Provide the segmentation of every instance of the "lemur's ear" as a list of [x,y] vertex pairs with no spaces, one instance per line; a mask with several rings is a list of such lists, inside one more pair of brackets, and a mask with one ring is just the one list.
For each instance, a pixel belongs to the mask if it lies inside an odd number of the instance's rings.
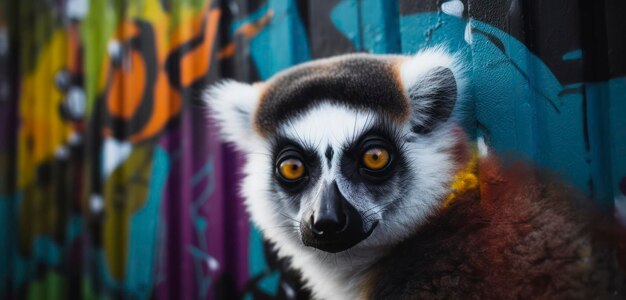
[[258,104],[260,96],[260,91],[258,86],[228,80],[219,83],[209,88],[204,94],[203,100],[208,106],[210,113],[211,119],[215,121],[220,128],[221,134],[224,140],[233,144],[239,149],[247,152],[252,150],[253,142],[258,137],[253,128],[253,116]]
[[400,75],[405,90],[410,99],[412,112],[411,120],[410,120],[413,131],[420,134],[427,133],[442,123],[449,119],[463,86],[462,71],[461,66],[454,57],[447,54],[439,49],[422,51],[401,64]]

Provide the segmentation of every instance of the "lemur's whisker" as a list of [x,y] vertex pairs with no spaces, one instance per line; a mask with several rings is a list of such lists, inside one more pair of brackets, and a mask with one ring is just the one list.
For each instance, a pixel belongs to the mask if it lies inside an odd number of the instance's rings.
[[294,218],[293,218],[282,212],[279,212],[282,216],[299,224],[300,224],[300,221]]

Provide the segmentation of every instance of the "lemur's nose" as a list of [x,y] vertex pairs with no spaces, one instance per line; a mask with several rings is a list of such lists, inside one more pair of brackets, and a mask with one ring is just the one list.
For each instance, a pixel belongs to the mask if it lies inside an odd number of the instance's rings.
[[366,229],[362,216],[358,210],[346,199],[339,189],[336,182],[325,184],[318,203],[315,204],[313,213],[300,223],[301,238],[304,245],[316,248],[320,250],[332,253],[343,251],[352,247],[368,237],[372,233],[378,222],[376,221]]
[[312,230],[315,235],[319,236],[330,235],[339,233],[344,230],[347,224],[347,219],[345,214],[341,214],[339,217],[337,214],[322,214],[324,215],[319,215],[316,219],[312,214],[311,218]]
[[337,234],[346,229],[348,221],[347,216],[343,209],[342,201],[344,201],[343,197],[335,181],[325,188],[325,189],[320,200],[320,204],[318,208],[311,216],[310,222],[313,233],[318,237],[327,236]]

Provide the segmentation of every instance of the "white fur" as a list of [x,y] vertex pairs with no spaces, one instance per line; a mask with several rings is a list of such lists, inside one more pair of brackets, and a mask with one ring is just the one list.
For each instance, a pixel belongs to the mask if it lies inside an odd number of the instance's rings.
[[[433,48],[422,50],[401,64],[400,70],[400,78],[405,90],[409,90],[412,86],[419,86],[420,94],[430,94],[432,90],[441,88],[441,83],[450,79],[447,78],[440,78],[432,71],[441,67],[449,69],[453,73],[456,86],[457,100],[463,99],[466,92],[467,85],[464,66],[460,63],[460,58],[456,56],[451,56],[442,48]],[[417,113],[413,117],[417,124],[424,125],[427,113],[434,102],[431,102],[426,99],[421,99],[426,101],[422,101],[412,104]]]
[[230,80],[226,80],[219,83],[208,90],[203,97],[210,110],[210,114],[219,127],[222,136],[224,140],[233,144],[240,150],[247,152],[258,144],[260,137],[253,129],[253,117],[260,98],[260,91],[258,87],[253,85],[238,82]]
[[462,98],[465,92],[466,84],[465,70],[458,57],[449,54],[441,48],[432,48],[420,51],[403,63],[400,69],[400,77],[403,84],[406,89],[422,81],[426,81],[434,79],[430,76],[428,76],[429,71],[439,67],[443,67],[451,70],[455,77],[455,80],[457,84],[457,90],[458,98]]

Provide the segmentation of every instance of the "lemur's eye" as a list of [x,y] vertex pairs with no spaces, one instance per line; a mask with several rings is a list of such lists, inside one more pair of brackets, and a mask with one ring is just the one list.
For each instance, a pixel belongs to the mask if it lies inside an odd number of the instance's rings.
[[365,167],[371,170],[380,170],[386,167],[390,160],[389,152],[382,148],[371,148],[364,153],[362,159]]
[[297,180],[303,177],[305,173],[305,169],[304,165],[301,160],[294,158],[290,158],[283,161],[279,164],[279,172],[281,176],[285,179],[290,181]]

